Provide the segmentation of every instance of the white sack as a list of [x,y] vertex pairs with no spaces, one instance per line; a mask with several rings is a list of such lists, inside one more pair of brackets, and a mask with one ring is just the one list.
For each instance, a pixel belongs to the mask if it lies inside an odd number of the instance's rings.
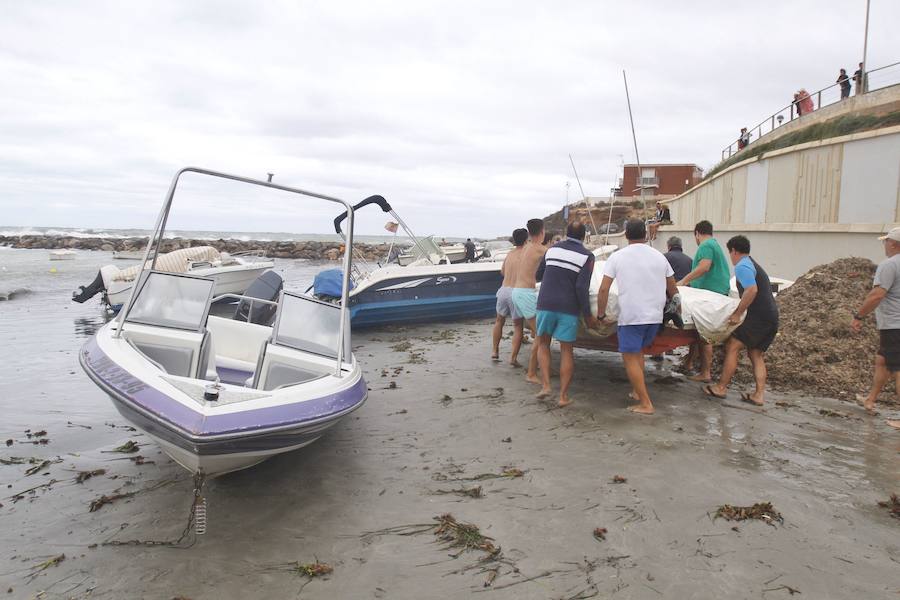
[[[712,343],[720,343],[729,337],[737,325],[730,325],[727,321],[739,304],[739,300],[707,290],[682,286],[678,288],[681,298],[681,314],[686,329],[695,328],[702,337]],[[605,261],[596,261],[590,285],[590,299],[592,310],[597,316],[597,297],[601,281]],[[615,279],[610,290],[606,311],[607,319],[611,321],[617,320],[619,313],[617,285]],[[583,333],[596,336],[607,336],[615,332],[615,325],[601,327],[601,330],[583,330]]]

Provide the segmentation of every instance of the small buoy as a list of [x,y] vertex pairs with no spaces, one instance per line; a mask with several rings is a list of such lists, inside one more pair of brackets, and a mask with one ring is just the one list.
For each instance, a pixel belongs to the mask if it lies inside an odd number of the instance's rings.
[[57,273],[57,269],[54,267],[52,267],[49,272],[52,274],[53,274]]

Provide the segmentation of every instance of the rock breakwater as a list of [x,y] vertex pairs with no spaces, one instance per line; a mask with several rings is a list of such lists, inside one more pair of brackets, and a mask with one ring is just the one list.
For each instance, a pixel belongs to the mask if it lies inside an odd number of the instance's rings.
[[[277,258],[321,260],[337,260],[342,256],[343,244],[339,242],[309,241],[247,241],[230,239],[206,240],[179,238],[165,238],[161,248],[162,253],[180,249],[199,246],[211,246],[220,251],[232,253],[263,250],[267,256]],[[20,236],[0,236],[0,246],[30,249],[70,249],[111,251],[140,251],[146,247],[147,237],[117,238],[92,238],[45,235],[22,235]],[[354,248],[368,260],[377,260],[385,257],[389,248],[389,244],[377,244],[355,243]]]

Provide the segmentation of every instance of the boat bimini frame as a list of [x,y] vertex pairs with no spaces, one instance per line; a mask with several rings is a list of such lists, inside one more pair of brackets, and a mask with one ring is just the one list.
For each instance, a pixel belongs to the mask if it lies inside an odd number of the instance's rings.
[[[342,365],[344,361],[346,333],[350,321],[348,303],[350,273],[352,265],[351,249],[353,244],[354,212],[356,208],[375,201],[371,198],[379,198],[383,203],[382,208],[389,212],[399,220],[381,196],[373,196],[353,206],[346,201],[337,198],[271,182],[254,179],[196,167],[185,167],[178,171],[173,178],[142,259],[142,272],[148,268],[154,270],[177,186],[183,174],[192,173],[245,183],[323,200],[342,205],[346,211],[340,216],[341,221],[347,218],[348,224],[346,236],[340,231],[337,219],[335,225],[344,240],[342,291],[340,307],[340,317],[335,370],[335,377],[342,377]],[[116,318],[118,322],[113,335],[115,339],[121,337],[124,324],[133,306],[140,286],[134,285],[127,302]]]
[[[413,232],[405,222],[395,211],[383,196],[379,195],[372,195],[352,206],[350,212],[346,211],[337,216],[334,220],[334,230],[347,243],[347,238],[342,230],[341,223],[348,218],[348,213],[351,219],[348,223],[349,227],[352,228],[352,212],[371,204],[377,204],[384,212],[389,214],[403,230],[408,237],[412,240],[413,244],[419,251],[422,257],[432,264],[440,264],[440,259],[437,263],[433,257],[434,252],[429,252],[425,245]],[[358,262],[368,263],[361,254],[357,256]],[[393,239],[391,243],[391,248],[393,248]],[[362,273],[355,273],[361,277]],[[388,255],[390,257],[390,249]]]

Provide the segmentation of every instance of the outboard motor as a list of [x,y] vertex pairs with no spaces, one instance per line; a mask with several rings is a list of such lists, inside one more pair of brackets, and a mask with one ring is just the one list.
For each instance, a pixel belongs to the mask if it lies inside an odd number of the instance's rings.
[[72,300],[79,303],[83,303],[105,289],[101,271],[91,283],[86,286],[79,286],[78,290],[72,293]]
[[[248,288],[243,295],[249,297],[276,302],[283,287],[283,278],[275,272],[270,270],[259,276]],[[276,306],[264,303],[253,303],[251,311],[251,302],[247,299],[241,299],[235,312],[233,319],[263,325],[270,326],[274,320],[276,312]]]

